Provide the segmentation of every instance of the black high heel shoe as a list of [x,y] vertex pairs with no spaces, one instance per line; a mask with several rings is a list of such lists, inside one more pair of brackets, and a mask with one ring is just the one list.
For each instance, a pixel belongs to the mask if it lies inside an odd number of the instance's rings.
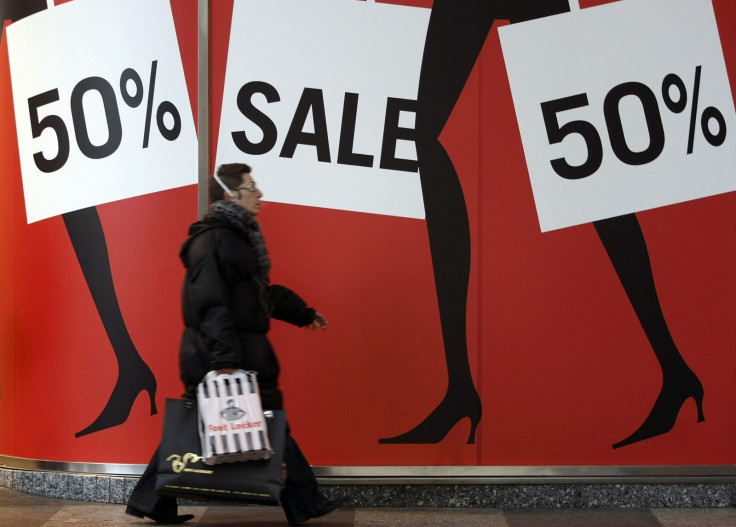
[[698,414],[698,422],[704,421],[704,416],[702,403],[704,394],[702,384],[694,373],[689,368],[684,377],[678,380],[665,380],[659,395],[649,415],[640,427],[627,438],[613,445],[614,449],[667,433],[673,428],[680,411],[685,402],[692,397],[696,402]]
[[157,388],[157,382],[153,373],[145,362],[139,359],[139,368],[135,369],[129,368],[121,370],[111,396],[102,412],[93,423],[81,431],[76,433],[75,437],[79,437],[119,425],[125,422],[130,414],[133,405],[139,394],[143,391],[147,391],[150,399],[151,415],[157,415],[157,410],[155,400],[155,396]]
[[414,428],[403,434],[394,437],[378,439],[381,444],[435,444],[443,440],[448,433],[458,422],[467,417],[471,419],[471,429],[467,444],[475,444],[475,435],[482,413],[482,406],[479,396],[475,390],[470,393],[457,394],[448,390],[442,401],[427,418]]

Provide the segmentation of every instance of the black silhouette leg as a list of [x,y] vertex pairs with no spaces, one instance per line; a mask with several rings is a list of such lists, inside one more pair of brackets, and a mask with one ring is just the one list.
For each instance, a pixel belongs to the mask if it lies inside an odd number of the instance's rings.
[[477,0],[458,3],[447,0],[436,0],[433,6],[426,39],[418,92],[416,123],[416,143],[425,211],[439,307],[448,376],[448,386],[444,398],[431,414],[415,428],[401,435],[378,440],[382,443],[435,443],[441,441],[455,424],[466,417],[472,421],[468,443],[474,443],[476,429],[482,414],[482,405],[471,375],[467,348],[466,329],[467,296],[470,266],[470,232],[466,206],[461,184],[451,160],[438,139],[462,91],[494,21],[506,18],[515,22],[567,11],[569,7],[568,0]]
[[[46,0],[2,0],[0,3],[0,22],[8,21],[16,22],[21,19],[46,9],[47,5]],[[2,38],[2,32],[0,32],[0,38]]]
[[698,421],[704,421],[702,406],[703,388],[701,383],[682,357],[671,335],[659,302],[646,243],[637,218],[633,213],[623,216],[594,222],[595,227],[658,360],[663,375],[661,391],[649,415],[641,426],[630,436],[612,447],[617,448],[669,432],[673,427],[680,410],[686,400],[691,397],[696,401],[698,412]]
[[[461,92],[480,51],[483,42],[478,42],[478,7],[476,2],[470,2],[459,8],[449,2],[435,0],[428,28],[420,77],[416,121],[417,138],[416,143],[425,212],[435,279],[448,375],[448,386],[443,400],[425,420],[410,431],[395,437],[379,439],[379,443],[435,443],[441,441],[457,422],[466,417],[471,418],[471,431],[468,443],[473,443],[482,408],[471,374],[466,341],[466,310],[470,260],[470,238],[469,225],[463,192],[453,164],[439,140],[439,136]],[[488,20],[485,34],[489,30],[493,20]]]
[[92,207],[63,214],[63,218],[83,274],[116,356],[119,371],[117,381],[109,400],[99,417],[85,429],[75,434],[78,437],[121,424],[127,420],[134,402],[141,391],[146,390],[149,395],[152,415],[157,413],[155,402],[156,380],[150,368],[141,358],[130,337],[119,306],[115,290],[104,233],[96,208]]

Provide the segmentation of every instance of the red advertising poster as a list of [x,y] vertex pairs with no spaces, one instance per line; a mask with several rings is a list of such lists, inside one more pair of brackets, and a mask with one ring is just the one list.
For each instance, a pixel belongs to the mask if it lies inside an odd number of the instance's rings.
[[[210,1],[210,170],[225,162],[246,162],[265,197],[260,218],[272,263],[271,281],[289,286],[328,317],[329,328],[313,333],[274,320],[270,337],[281,363],[281,385],[292,433],[314,466],[493,466],[732,465],[736,435],[736,214],[733,92],[736,63],[736,10],[728,0],[532,2],[362,2],[355,0],[313,0],[290,10],[277,0]],[[175,168],[185,158],[165,149],[187,146],[187,125],[197,120],[197,2],[163,2],[175,30],[167,44],[130,45],[131,61],[100,50],[90,64],[44,87],[29,78],[21,100],[13,55],[22,25],[47,10],[45,3],[18,13],[0,0],[6,25],[0,44],[0,110],[4,123],[15,123],[19,108],[50,129],[21,141],[14,126],[3,127],[0,211],[0,456],[108,463],[146,463],[159,440],[165,398],[179,396],[178,350],[181,333],[179,249],[196,214],[197,188]],[[70,178],[89,202],[28,191],[30,169]],[[69,133],[68,160],[52,145],[49,115],[58,115]],[[175,40],[183,79],[153,74],[177,64],[166,52]],[[77,178],[73,166],[110,176],[107,184]],[[108,198],[112,181],[127,177],[146,181],[119,188],[120,198]],[[598,18],[623,21],[613,36],[597,28]],[[120,117],[120,145],[114,150],[114,120],[109,85]],[[30,202],[55,205],[29,221]],[[84,117],[95,108],[104,108],[105,123]],[[34,98],[58,89],[58,99]]]
[[[140,463],[149,458],[159,439],[164,399],[181,395],[177,363],[181,319],[178,298],[183,272],[177,256],[187,225],[196,219],[196,149],[193,114],[196,109],[196,2],[126,3],[124,10],[119,2],[59,2],[49,10],[44,2],[2,3],[6,25],[1,44],[3,134],[2,177],[8,191],[2,195],[3,295],[2,370],[0,374],[0,452],[8,456],[65,461]],[[19,165],[25,161],[34,171],[36,158],[58,164],[38,173],[52,186],[63,176],[77,182],[72,166],[91,177],[84,182],[95,204],[29,222],[26,178]],[[58,68],[51,67],[40,79],[10,71],[9,58],[22,65],[29,47],[13,48],[12,26],[31,23],[27,30],[33,36],[35,23],[47,24],[49,40],[37,55],[56,52],[51,47],[66,45],[72,52]],[[30,156],[21,157],[14,125],[16,108],[29,120],[31,104],[13,107],[14,90],[23,79],[33,94],[56,94],[33,99],[41,136],[30,143]],[[122,189],[117,180],[161,180],[159,174],[180,171],[181,156],[158,155],[181,144],[186,153],[187,172],[177,181],[168,179],[171,190]],[[60,211],[74,208],[74,194],[88,195],[86,188],[52,188],[61,195],[44,195],[40,202],[51,202]],[[88,14],[97,15],[97,25],[116,17],[117,30],[108,28],[103,40],[97,33],[89,34]],[[176,138],[167,130],[177,130],[173,114],[178,114],[179,133]],[[104,125],[93,117],[97,112],[107,116]],[[137,25],[138,32],[126,32],[127,24]],[[157,111],[167,110],[158,125]],[[122,131],[115,149],[115,130]],[[149,44],[161,38],[165,44]]]

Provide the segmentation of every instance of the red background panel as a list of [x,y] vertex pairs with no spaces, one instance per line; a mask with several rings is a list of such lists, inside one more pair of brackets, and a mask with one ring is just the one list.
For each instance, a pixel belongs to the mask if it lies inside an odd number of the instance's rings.
[[[420,423],[441,400],[448,381],[425,221],[272,203],[265,204],[260,217],[273,263],[272,281],[291,287],[329,318],[329,330],[312,332],[274,321],[271,337],[282,364],[282,387],[293,433],[313,465],[729,465],[736,462],[736,193],[731,193],[636,214],[647,243],[660,303],[679,350],[703,383],[705,422],[696,424],[695,403],[687,401],[672,432],[616,450],[611,445],[632,433],[645,419],[659,393],[661,378],[658,363],[594,228],[589,224],[541,234],[495,25],[441,138],[455,165],[463,187],[471,226],[471,269],[467,329],[470,366],[484,406],[475,445],[467,445],[470,422],[463,419],[438,445],[380,445],[377,439],[397,435]],[[115,356],[86,285],[61,217],[27,225],[14,127],[0,128],[0,179],[5,190],[0,199],[0,454],[29,458],[114,463],[146,463],[159,439],[162,415],[151,416],[147,394],[140,393],[125,424],[79,438],[73,435],[91,423],[103,408],[118,378]],[[99,206],[118,299],[131,339],[158,379],[157,406],[163,412],[165,397],[179,397],[178,348],[181,329],[179,294],[183,271],[177,255],[189,224],[196,219],[196,185]],[[216,150],[233,1],[211,2],[210,101],[211,153]],[[196,116],[196,1],[171,0],[192,107]],[[736,5],[729,0],[713,0],[733,90],[736,61]],[[14,123],[5,37],[0,50],[0,113],[3,123]],[[258,178],[258,158],[243,158]],[[431,2],[395,2],[431,8]]]
[[[661,387],[661,374],[651,348],[592,224],[546,233],[540,232],[497,34],[494,27],[442,137],[461,178],[470,217],[473,248],[468,318],[468,340],[474,376],[485,407],[476,447],[465,445],[470,423],[465,419],[439,445],[379,445],[376,440],[414,427],[441,399],[447,381],[439,332],[430,348],[411,346],[402,349],[415,356],[382,361],[385,379],[378,391],[349,398],[352,411],[343,409],[346,393],[321,386],[342,381],[315,379],[302,372],[325,368],[320,356],[301,358],[283,354],[286,349],[313,345],[304,335],[281,341],[280,327],[274,332],[285,363],[284,383],[295,432],[315,464],[474,464],[489,465],[732,464],[735,427],[732,420],[722,418],[734,413],[734,368],[731,357],[736,349],[736,303],[734,299],[736,259],[736,199],[733,193],[638,214],[649,250],[660,302],[679,350],[704,383],[706,422],[697,424],[694,401],[687,401],[672,432],[619,449],[611,447],[637,429],[649,413]],[[310,265],[310,246],[315,272],[322,273],[336,253],[318,250],[327,243],[306,234],[305,253],[288,236],[292,222],[277,234],[284,212],[266,209],[262,218],[270,237],[287,240],[299,267]],[[425,287],[432,288],[428,241],[415,248],[415,273],[425,268]],[[375,247],[374,262],[404,246],[384,246],[385,236],[360,241]],[[356,300],[349,312],[366,326],[380,327],[378,315],[364,311]],[[735,35],[725,15],[728,4],[715,2],[722,35]],[[408,324],[391,334],[385,324],[385,340],[412,341],[412,328]],[[383,313],[391,313],[403,288],[384,290]],[[310,227],[320,211],[306,209],[291,213]],[[362,430],[344,446],[342,429]],[[733,44],[723,44],[729,66],[733,65]],[[338,370],[357,359],[349,355],[333,366]],[[393,219],[390,228],[400,233],[406,220]],[[304,280],[281,274],[285,283],[300,284]],[[392,274],[394,265],[380,263],[385,277]],[[323,281],[341,281],[339,268]],[[329,434],[313,420],[332,422]],[[402,372],[397,386],[391,378],[397,368]],[[339,231],[353,222],[341,217]],[[350,351],[360,354],[362,338]],[[439,319],[425,319],[436,330]]]
[[[152,416],[147,392],[140,393],[125,424],[77,438],[75,434],[90,424],[102,412],[119,376],[115,355],[94,304],[61,216],[27,225],[15,130],[6,39],[4,35],[0,52],[0,112],[4,125],[0,142],[3,192],[0,196],[1,215],[0,312],[3,316],[0,351],[0,454],[50,460],[122,463],[143,463],[151,456],[160,436],[162,413]],[[197,188],[190,186],[98,206],[97,211],[101,219],[118,300],[129,333],[141,357],[149,364],[157,379],[156,403],[161,413],[166,397],[179,397],[182,391],[178,373],[178,343],[182,328],[179,298],[183,270],[177,255],[188,226],[197,217]],[[192,107],[196,113],[197,61],[197,2],[175,0],[172,5],[180,46]]]

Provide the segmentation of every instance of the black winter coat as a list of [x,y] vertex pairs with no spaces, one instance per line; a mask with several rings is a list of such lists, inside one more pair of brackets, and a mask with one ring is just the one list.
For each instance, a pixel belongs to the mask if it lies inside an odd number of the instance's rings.
[[244,233],[226,219],[208,218],[192,225],[189,230],[189,237],[183,244],[180,256],[187,270],[182,293],[182,305],[185,327],[180,349],[180,374],[188,397],[195,397],[197,385],[210,370],[237,368],[257,371],[264,409],[282,409],[282,397],[278,387],[279,363],[267,337],[271,317],[303,327],[313,322],[315,313],[300,297],[286,287],[270,284],[260,271],[256,252]]

